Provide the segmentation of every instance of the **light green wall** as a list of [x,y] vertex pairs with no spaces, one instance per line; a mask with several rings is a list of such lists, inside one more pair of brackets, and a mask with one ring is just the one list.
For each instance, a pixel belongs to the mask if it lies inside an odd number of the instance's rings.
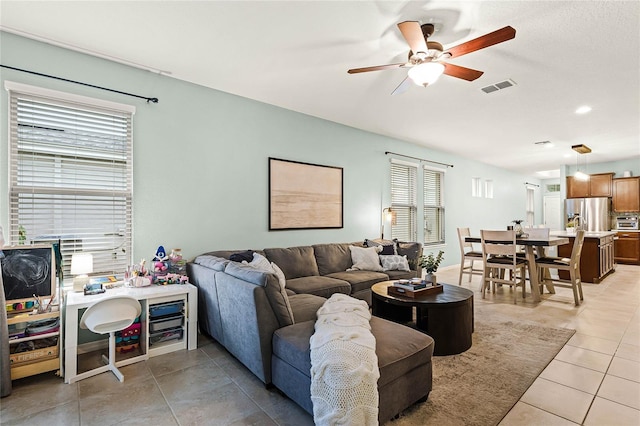
[[[376,237],[380,232],[381,207],[389,205],[389,151],[451,164],[445,180],[446,230],[445,265],[459,262],[456,227],[467,226],[477,233],[480,228],[505,228],[511,220],[525,218],[525,181],[541,183],[535,179],[448,154],[261,103],[2,32],[0,36],[0,59],[3,64],[160,99],[159,104],[148,104],[144,101],[100,90],[0,68],[2,86],[0,104],[0,209],[2,226],[8,227],[7,99],[3,81],[8,80],[133,105],[137,108],[134,118],[134,259],[151,258],[161,243],[166,248],[181,247],[187,259],[209,250],[278,247],[328,242],[344,242]],[[344,167],[344,228],[335,230],[268,231],[268,157]],[[494,199],[471,198],[471,179],[475,176],[494,180]],[[536,219],[541,219],[540,194],[537,194]]]

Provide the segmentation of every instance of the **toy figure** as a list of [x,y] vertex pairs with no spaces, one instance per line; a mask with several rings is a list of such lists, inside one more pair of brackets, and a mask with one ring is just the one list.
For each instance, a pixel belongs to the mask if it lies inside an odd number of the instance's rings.
[[165,272],[168,268],[166,262],[168,257],[163,246],[159,246],[157,250],[156,255],[153,260],[154,264],[154,272]]

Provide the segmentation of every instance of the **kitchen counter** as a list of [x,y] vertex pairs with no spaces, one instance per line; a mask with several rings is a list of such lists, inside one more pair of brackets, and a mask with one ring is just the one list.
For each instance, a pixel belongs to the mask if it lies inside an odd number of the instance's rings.
[[[581,256],[580,269],[581,278],[583,282],[592,283],[598,283],[615,270],[614,255],[614,241],[618,231],[602,231],[601,232],[589,231],[585,232],[585,238]],[[553,231],[549,234],[556,236],[569,238],[570,243],[558,247],[558,256],[570,258],[576,237],[576,233],[563,231]],[[569,279],[569,273],[566,271],[558,271],[560,278]]]
[[[612,231],[585,231],[585,238],[601,238],[609,236],[615,236],[619,231],[614,230]],[[573,238],[577,235],[573,232],[571,233],[564,231],[551,231],[549,235],[555,236]]]

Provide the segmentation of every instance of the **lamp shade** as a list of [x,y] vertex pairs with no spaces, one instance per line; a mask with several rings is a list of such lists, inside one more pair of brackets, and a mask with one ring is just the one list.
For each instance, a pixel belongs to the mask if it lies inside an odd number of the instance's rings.
[[93,256],[88,253],[76,253],[72,255],[71,264],[71,268],[70,273],[73,275],[85,275],[93,272]]
[[413,67],[408,71],[408,75],[415,84],[421,86],[426,86],[435,82],[444,71],[444,65],[440,63],[436,62],[424,62]]

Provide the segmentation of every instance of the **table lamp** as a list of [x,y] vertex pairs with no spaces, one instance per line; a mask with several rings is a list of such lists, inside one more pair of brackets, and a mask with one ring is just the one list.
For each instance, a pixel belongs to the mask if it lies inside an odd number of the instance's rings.
[[93,258],[91,254],[87,253],[76,253],[72,255],[70,273],[75,276],[73,280],[73,290],[80,292],[84,290],[84,286],[89,282],[88,274],[93,272]]

